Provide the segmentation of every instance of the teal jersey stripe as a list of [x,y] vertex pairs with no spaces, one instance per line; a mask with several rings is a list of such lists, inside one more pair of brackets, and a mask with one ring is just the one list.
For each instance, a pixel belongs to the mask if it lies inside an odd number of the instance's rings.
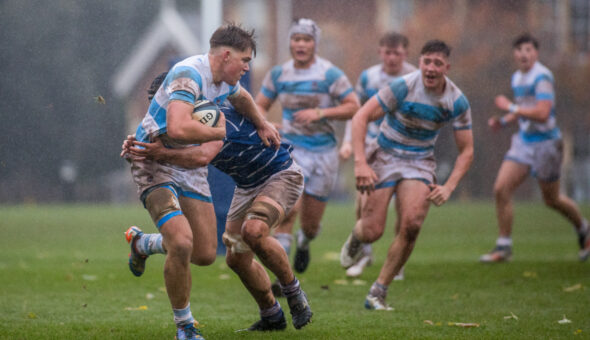
[[397,149],[419,153],[426,153],[433,150],[435,146],[422,146],[408,145],[397,142],[392,140],[385,137],[382,132],[378,137],[378,142],[380,146],[386,149]]
[[403,101],[399,107],[399,112],[404,115],[406,115],[424,120],[440,123],[448,121],[452,118],[452,113],[448,110],[442,108],[429,105],[415,102],[411,102]]
[[421,128],[412,128],[408,127],[401,122],[392,115],[387,114],[387,124],[391,127],[396,131],[406,137],[418,140],[426,141],[434,139],[438,134],[438,130],[429,130]]

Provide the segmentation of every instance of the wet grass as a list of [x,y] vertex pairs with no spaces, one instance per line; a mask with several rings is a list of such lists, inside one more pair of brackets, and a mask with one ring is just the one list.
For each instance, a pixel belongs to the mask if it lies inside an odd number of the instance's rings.
[[[432,208],[406,268],[406,280],[390,285],[388,301],[396,308],[393,312],[374,312],[363,309],[364,298],[378,271],[393,235],[393,213],[389,220],[387,233],[374,245],[376,261],[358,280],[347,279],[338,262],[338,253],[352,226],[354,211],[351,204],[330,204],[324,218],[322,234],[311,245],[312,262],[307,272],[298,276],[311,301],[314,314],[313,323],[298,331],[291,326],[281,333],[252,334],[235,331],[246,327],[258,319],[257,307],[236,276],[226,267],[222,256],[210,267],[194,267],[191,303],[194,316],[201,322],[205,338],[212,339],[532,339],[590,338],[590,263],[579,263],[577,259],[577,242],[571,227],[557,214],[536,203],[519,203],[516,208],[513,261],[507,264],[485,265],[478,263],[478,256],[492,249],[496,235],[493,206],[488,203],[465,203],[453,202],[441,208]],[[140,278],[132,277],[127,268],[128,249],[122,234],[128,225],[138,224],[154,232],[147,214],[138,204],[125,206],[94,205],[6,206],[0,208],[0,339],[149,339],[174,338],[174,325],[162,278],[163,256],[149,258],[147,272]],[[479,327],[463,328],[453,323],[477,323]],[[590,215],[590,207],[583,206],[586,216]],[[564,316],[572,322],[560,324]],[[286,300],[280,299],[281,304],[286,308]]]

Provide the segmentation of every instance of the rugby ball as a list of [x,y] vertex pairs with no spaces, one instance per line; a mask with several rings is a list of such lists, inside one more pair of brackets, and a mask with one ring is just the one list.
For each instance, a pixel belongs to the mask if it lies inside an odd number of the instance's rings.
[[216,125],[218,121],[220,116],[220,112],[219,108],[215,104],[208,100],[200,100],[195,103],[192,114],[192,119],[196,120],[205,125],[212,127]]

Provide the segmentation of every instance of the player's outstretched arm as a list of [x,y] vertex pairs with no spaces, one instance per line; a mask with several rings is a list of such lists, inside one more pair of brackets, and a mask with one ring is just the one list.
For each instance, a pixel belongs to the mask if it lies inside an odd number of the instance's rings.
[[459,151],[454,167],[449,177],[444,185],[430,184],[431,192],[426,198],[431,201],[436,205],[439,206],[443,204],[448,200],[460,181],[465,175],[472,164],[474,151],[472,130],[455,130],[454,135],[456,144]]
[[189,169],[205,166],[210,163],[212,159],[216,156],[223,145],[223,141],[214,141],[205,143],[201,145],[178,149],[166,148],[158,137],[153,143],[144,143],[135,140],[134,136],[128,136],[124,142],[123,147],[127,146],[127,152],[136,160],[148,159],[160,162],[165,162]]
[[269,122],[268,122],[250,94],[246,91],[242,89],[238,95],[230,97],[228,99],[238,112],[242,114],[250,120],[256,127],[258,134],[266,146],[274,145],[277,149],[280,145],[280,135],[277,129]]
[[197,121],[192,119],[193,105],[183,101],[173,100],[168,105],[166,118],[167,122],[167,135],[176,140],[182,141],[188,144],[199,144],[215,140],[222,140],[225,136],[225,122],[223,114],[221,113],[220,119],[215,127],[209,127]]

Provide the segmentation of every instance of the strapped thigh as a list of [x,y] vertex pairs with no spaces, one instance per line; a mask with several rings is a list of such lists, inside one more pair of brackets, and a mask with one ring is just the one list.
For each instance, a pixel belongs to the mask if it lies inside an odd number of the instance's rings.
[[280,214],[279,210],[273,205],[269,203],[262,201],[256,201],[247,209],[245,220],[255,219],[260,220],[266,223],[270,230],[278,225]]
[[145,207],[148,211],[152,219],[158,228],[159,228],[172,217],[182,215],[182,212],[180,206],[176,189],[171,185],[164,185],[151,188],[147,190],[142,195]]

